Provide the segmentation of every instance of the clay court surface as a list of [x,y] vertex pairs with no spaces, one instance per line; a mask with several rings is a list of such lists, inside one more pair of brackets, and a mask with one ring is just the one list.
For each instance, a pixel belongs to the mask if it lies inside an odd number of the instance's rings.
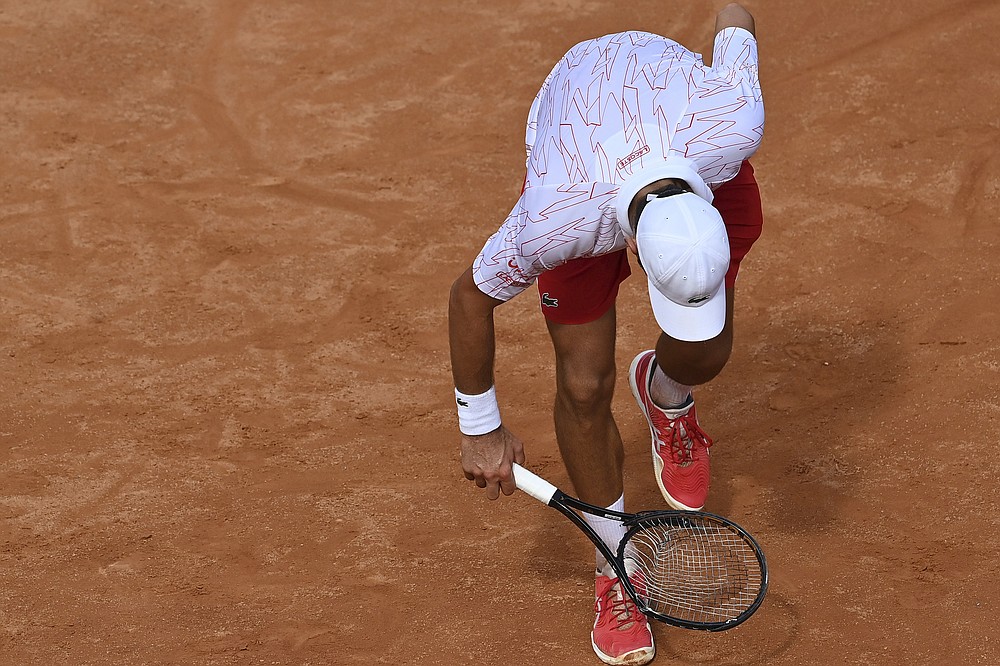
[[[598,664],[589,644],[593,599],[592,548],[568,521],[521,494],[492,503],[461,476],[446,335],[446,291],[513,205],[523,177],[523,125],[532,96],[556,59],[576,41],[628,28],[661,32],[709,56],[716,2],[96,2],[0,2],[0,664],[149,664]],[[1000,664],[996,625],[1000,589],[997,446],[1000,442],[1000,204],[1000,50],[1000,5],[993,0],[774,2],[748,3],[757,20],[768,125],[755,164],[764,199],[766,230],[739,275],[734,358],[720,378],[697,393],[702,424],[715,439],[711,509],[755,532],[769,557],[773,586],[761,610],[743,626],[719,635],[656,627],[660,664]],[[551,426],[554,358],[533,290],[498,310],[498,386],[505,422],[525,440],[529,467],[570,491]],[[640,279],[632,276],[619,298],[619,383],[614,406],[627,448],[627,505],[632,510],[663,507],[651,473],[646,425],[629,392],[624,370],[657,334]]]

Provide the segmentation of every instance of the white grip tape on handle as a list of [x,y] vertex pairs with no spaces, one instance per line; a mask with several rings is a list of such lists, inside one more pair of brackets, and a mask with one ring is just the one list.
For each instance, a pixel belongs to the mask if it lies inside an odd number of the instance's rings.
[[550,501],[557,490],[556,486],[527,470],[516,463],[513,463],[513,471],[516,487],[534,498],[547,505]]

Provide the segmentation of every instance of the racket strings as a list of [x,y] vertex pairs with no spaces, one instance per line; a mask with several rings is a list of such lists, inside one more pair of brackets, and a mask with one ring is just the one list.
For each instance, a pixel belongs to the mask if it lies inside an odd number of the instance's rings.
[[735,619],[754,604],[763,583],[760,565],[754,549],[737,533],[722,525],[694,523],[682,526],[659,523],[644,526],[631,534],[623,553],[634,573],[631,577],[639,599],[651,610],[664,615],[692,622],[718,623]]

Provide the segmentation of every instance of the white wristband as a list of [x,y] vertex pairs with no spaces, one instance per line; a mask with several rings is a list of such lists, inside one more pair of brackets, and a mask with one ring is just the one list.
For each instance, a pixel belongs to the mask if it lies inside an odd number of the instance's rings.
[[487,392],[476,395],[468,395],[455,390],[460,430],[463,434],[471,436],[481,435],[491,432],[500,426],[501,422],[499,407],[496,398],[495,387],[491,387]]

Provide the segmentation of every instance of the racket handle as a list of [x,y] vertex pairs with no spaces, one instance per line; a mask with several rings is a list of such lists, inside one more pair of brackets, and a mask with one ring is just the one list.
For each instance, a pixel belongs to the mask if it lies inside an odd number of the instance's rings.
[[548,505],[555,494],[558,490],[555,486],[517,464],[513,463],[513,473],[516,487],[544,504]]

